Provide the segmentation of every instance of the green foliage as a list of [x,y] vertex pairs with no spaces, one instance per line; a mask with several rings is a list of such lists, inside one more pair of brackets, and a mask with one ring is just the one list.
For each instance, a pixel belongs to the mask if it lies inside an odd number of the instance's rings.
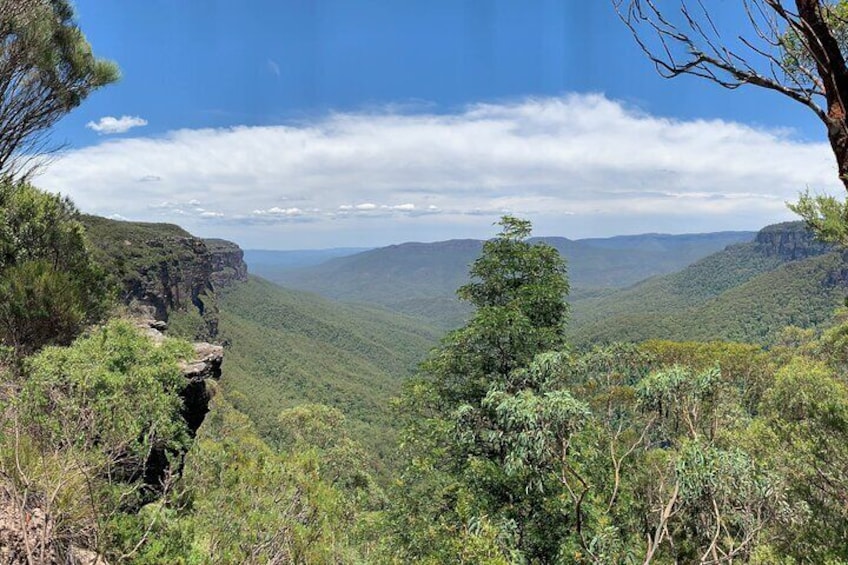
[[112,220],[96,216],[82,215],[79,219],[84,226],[94,254],[98,262],[106,266],[113,277],[118,281],[123,283],[138,277],[142,272],[163,263],[186,258],[185,254],[180,252],[179,246],[172,243],[191,238],[191,234],[176,225],[161,223],[128,222]]
[[[498,237],[486,243],[480,256],[471,267],[472,281],[457,293],[478,308],[467,326],[448,335],[423,368],[422,377],[408,390],[405,405],[413,410],[403,436],[408,463],[401,475],[403,483],[398,512],[393,512],[392,526],[398,537],[394,555],[405,560],[463,561],[460,549],[467,532],[486,531],[483,553],[514,561],[524,554],[535,559],[556,550],[558,537],[551,529],[558,509],[544,504],[543,492],[549,476],[538,471],[556,458],[573,431],[580,428],[588,410],[566,391],[547,389],[549,364],[544,357],[531,366],[536,355],[563,345],[563,330],[567,314],[565,266],[557,251],[544,243],[529,244],[530,222],[506,216],[500,222],[502,230]],[[426,490],[427,499],[417,498]],[[567,524],[561,521],[557,533]]]
[[[809,228],[822,240],[844,247],[848,246],[848,201],[841,202],[831,195],[811,195],[808,191],[800,195],[798,202],[788,204],[789,208],[803,219]],[[843,10],[848,11],[848,4],[845,4]],[[848,35],[848,28],[842,31]]]
[[750,344],[723,342],[689,342],[647,341],[639,347],[652,358],[652,365],[658,368],[684,366],[694,371],[701,372],[718,367],[721,371],[723,394],[732,395],[731,404],[739,404],[744,413],[753,415],[757,414],[765,391],[772,385],[776,369],[783,360],[784,351],[778,348],[766,352],[762,347]]
[[128,322],[114,321],[75,342],[69,347],[48,347],[25,361],[22,376],[18,381],[6,375],[0,426],[0,468],[22,500],[35,500],[43,512],[54,520],[53,535],[65,547],[71,544],[110,552],[109,541],[149,495],[149,486],[144,483],[152,450],[174,455],[187,450],[190,440],[181,415],[182,402],[179,393],[186,384],[177,363],[193,353],[188,343],[168,340],[156,347]]
[[381,488],[377,485],[369,470],[371,466],[370,456],[360,443],[353,439],[347,429],[344,415],[337,409],[321,405],[303,404],[281,412],[278,418],[278,427],[273,435],[285,452],[295,454],[314,453],[321,463],[320,476],[329,484],[340,489],[350,497],[353,504],[362,509],[377,510],[386,502]]
[[48,344],[68,344],[84,326],[102,314],[105,306],[106,288],[102,272],[90,258],[81,224],[76,219],[78,214],[72,203],[67,199],[43,192],[27,184],[2,182],[0,186],[0,343],[13,347],[20,355],[32,352]]
[[345,491],[321,478],[326,461],[314,451],[280,454],[259,438],[251,422],[219,395],[214,399],[211,412],[201,428],[186,461],[184,475],[171,495],[161,502],[147,506],[143,512],[125,520],[123,529],[113,542],[127,552],[138,545],[134,563],[350,563],[363,562],[367,556],[369,539],[373,532],[363,531],[369,517]]
[[38,427],[31,429],[33,436],[49,445],[59,445],[83,441],[86,449],[98,448],[108,455],[119,456],[125,464],[143,466],[150,449],[158,447],[173,451],[187,448],[188,439],[180,413],[182,404],[179,393],[185,385],[185,380],[177,366],[177,360],[189,358],[193,352],[187,343],[169,340],[156,348],[128,322],[113,321],[91,335],[78,340],[72,348],[48,347],[26,362],[26,380],[22,387],[20,409],[21,417]]
[[221,299],[220,338],[229,343],[225,357],[222,387],[235,406],[251,418],[264,438],[276,438],[279,412],[306,403],[326,405],[343,412],[352,438],[366,446],[371,464],[384,478],[386,464],[393,459],[396,424],[388,400],[400,392],[402,382],[437,339],[437,332],[409,319],[370,308],[337,304],[310,294],[286,290],[260,279],[251,280],[227,290]]
[[794,325],[802,328],[819,327],[827,323],[833,310],[844,300],[842,276],[843,257],[826,245],[819,243],[799,223],[774,226],[761,232],[760,241],[728,248],[674,274],[649,280],[624,291],[574,303],[571,337],[577,345],[615,341],[641,341],[647,339],[692,340],[727,340],[768,344],[776,342],[786,325]]
[[526,241],[530,233],[529,222],[506,216],[501,221],[502,231],[496,239],[486,242],[481,255],[470,268],[472,282],[458,289],[458,295],[478,308],[465,328],[449,333],[442,346],[423,368],[433,377],[440,397],[448,406],[466,404],[478,405],[492,383],[507,377],[514,370],[528,365],[537,353],[557,348],[563,344],[564,328],[568,313],[568,305],[565,300],[569,288],[565,275],[565,263],[556,250],[543,243],[532,244]]
[[779,371],[773,388],[769,390],[763,402],[764,426],[755,430],[754,442],[770,445],[773,449],[763,449],[762,457],[767,459],[773,468],[785,477],[797,512],[784,522],[793,526],[777,532],[775,545],[785,554],[821,562],[843,562],[848,560],[847,534],[848,514],[844,501],[844,494],[848,488],[848,389],[844,379],[838,378],[823,363],[797,357]]
[[0,280],[0,333],[4,342],[20,353],[36,349],[47,344],[64,342],[76,335],[90,315],[85,309],[86,302],[85,289],[68,273],[54,270],[46,261],[31,261],[5,269]]
[[1,109],[5,117],[0,134],[0,176],[7,177],[27,173],[26,167],[33,154],[43,151],[43,138],[47,129],[78,105],[93,91],[118,79],[118,70],[114,63],[95,58],[84,35],[76,24],[71,3],[66,0],[37,0],[29,2],[13,1],[0,5],[0,41],[5,46],[0,55],[0,86],[4,94]]

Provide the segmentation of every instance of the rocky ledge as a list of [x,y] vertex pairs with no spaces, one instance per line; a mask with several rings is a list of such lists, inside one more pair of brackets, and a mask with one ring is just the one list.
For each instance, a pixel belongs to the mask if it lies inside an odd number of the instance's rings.
[[[224,351],[222,346],[204,342],[194,343],[194,356],[180,363],[180,368],[187,382],[180,394],[183,402],[182,416],[191,435],[195,435],[209,410],[209,404],[212,396],[208,381],[217,381],[221,376],[221,366],[223,361]],[[154,488],[161,484],[168,471],[168,458],[163,450],[153,449],[145,464],[145,483]],[[151,317],[135,319],[136,326],[156,344],[160,344],[165,340],[166,323]],[[185,453],[178,453],[179,461],[184,457]]]
[[[225,349],[221,346],[205,342],[196,342],[194,346],[194,355],[192,359],[185,360],[180,364],[180,368],[186,379],[186,385],[181,395],[183,399],[183,416],[192,435],[196,432],[209,410],[209,401],[211,397],[206,383],[211,380],[218,381],[221,376],[221,368]],[[138,318],[135,322],[137,327],[156,344],[160,344],[165,339],[166,323],[154,318]]]

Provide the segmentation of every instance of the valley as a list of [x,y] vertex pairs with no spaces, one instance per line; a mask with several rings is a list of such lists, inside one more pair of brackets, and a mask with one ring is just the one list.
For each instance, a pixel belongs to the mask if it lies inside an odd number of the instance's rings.
[[[848,51],[848,0],[477,2],[114,2],[87,0],[0,0],[0,563],[11,565],[682,565],[848,565]],[[724,88],[701,92],[705,80]]]

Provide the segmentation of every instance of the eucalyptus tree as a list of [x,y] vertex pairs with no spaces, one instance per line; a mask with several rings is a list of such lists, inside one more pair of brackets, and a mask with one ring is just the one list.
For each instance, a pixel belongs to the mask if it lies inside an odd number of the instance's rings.
[[[639,45],[663,77],[672,78],[684,75],[700,77],[730,90],[750,85],[778,93],[810,110],[823,125],[837,164],[839,179],[848,191],[848,66],[845,61],[848,42],[848,3],[844,0],[742,0],[737,4],[747,17],[747,33],[724,29],[719,25],[714,4],[697,0],[613,0],[613,4]],[[807,193],[791,208],[805,219],[824,239],[848,246],[848,204],[830,196],[814,196]]]
[[51,149],[48,138],[49,130],[56,122],[77,106],[93,91],[117,80],[119,75],[116,65],[93,55],[91,47],[75,21],[72,5],[68,0],[3,0],[0,4],[0,175],[18,178],[27,176],[43,155]]
[[544,372],[530,368],[537,355],[565,347],[564,327],[568,315],[566,265],[555,249],[543,243],[530,243],[531,222],[505,215],[500,221],[501,233],[484,245],[481,255],[470,268],[471,282],[458,290],[458,295],[477,309],[466,326],[449,334],[423,365],[420,376],[410,384],[402,401],[406,423],[402,448],[406,461],[393,517],[397,559],[423,561],[514,562],[522,554],[547,553],[557,536],[543,530],[550,527],[568,528],[565,522],[546,520],[539,488],[527,490],[525,480],[538,481],[532,462],[553,457],[555,446],[579,426],[586,407],[564,392],[546,396]]

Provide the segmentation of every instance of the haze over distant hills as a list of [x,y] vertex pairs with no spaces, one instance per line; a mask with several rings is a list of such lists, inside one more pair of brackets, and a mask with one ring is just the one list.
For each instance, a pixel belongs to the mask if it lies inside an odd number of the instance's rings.
[[[827,321],[848,293],[848,277],[842,255],[814,239],[800,221],[771,225],[758,232],[727,232],[680,235],[651,234],[575,240],[555,237],[539,238],[558,249],[568,261],[572,309],[569,331],[574,344],[650,339],[725,339],[763,343],[773,342],[785,326],[815,327]],[[286,252],[264,252],[263,261],[250,264],[251,271],[283,286],[315,292],[336,300],[380,305],[389,310],[414,316],[445,329],[462,325],[470,309],[455,298],[455,290],[467,281],[468,267],[481,252],[482,240],[453,240],[434,243],[405,243],[337,257],[316,265],[298,268],[275,265],[277,253],[283,266]]]
[[[467,281],[468,267],[480,253],[484,241],[467,239],[428,243],[405,243],[337,257],[311,267],[290,268],[290,252],[246,251],[246,259],[251,272],[287,287],[311,291],[337,300],[377,304],[394,311],[421,317],[444,328],[460,325],[469,310],[455,299],[455,290]],[[676,235],[654,234],[573,240],[561,237],[538,238],[557,248],[567,260],[573,297],[596,296],[613,289],[626,287],[652,276],[673,272],[729,245],[752,240],[756,232],[717,232],[717,233]]]
[[250,265],[252,271],[265,270],[269,272],[280,272],[317,265],[334,258],[347,256],[366,251],[372,248],[364,247],[351,247],[349,248],[336,248],[309,250],[289,250],[285,251],[271,250],[244,250],[244,261]]

